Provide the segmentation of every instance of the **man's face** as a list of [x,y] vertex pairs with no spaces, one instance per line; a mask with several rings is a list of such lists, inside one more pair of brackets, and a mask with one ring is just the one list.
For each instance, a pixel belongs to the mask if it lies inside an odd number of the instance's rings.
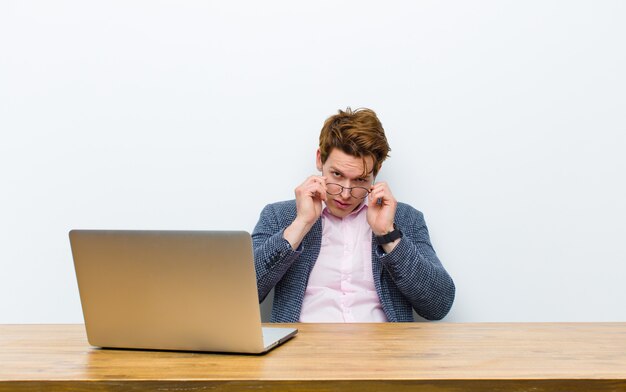
[[[320,151],[317,151],[317,167],[326,178],[326,184],[338,184],[344,187],[362,187],[369,190],[374,180],[372,171],[373,165],[373,158],[369,156],[365,158],[367,170],[364,170],[362,158],[349,155],[338,149],[333,149],[325,162],[322,165]],[[340,194],[336,195],[327,194],[326,204],[331,214],[338,217],[342,218],[348,215],[360,206],[365,199],[353,197],[348,189],[344,189]],[[367,176],[363,177],[363,172],[367,172]]]

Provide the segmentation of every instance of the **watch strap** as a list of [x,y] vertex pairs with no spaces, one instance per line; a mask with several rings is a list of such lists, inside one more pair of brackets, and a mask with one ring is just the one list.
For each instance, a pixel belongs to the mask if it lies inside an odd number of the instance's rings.
[[382,245],[393,242],[403,236],[403,234],[397,227],[394,222],[393,228],[394,226],[394,230],[384,235],[374,237],[379,245]]

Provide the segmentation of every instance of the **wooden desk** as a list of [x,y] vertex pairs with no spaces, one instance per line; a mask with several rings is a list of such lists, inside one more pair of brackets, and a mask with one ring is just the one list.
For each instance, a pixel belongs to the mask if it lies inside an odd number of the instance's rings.
[[297,324],[301,332],[293,340],[263,356],[97,349],[87,345],[83,325],[0,325],[0,391],[65,390],[77,391],[160,390],[190,391],[221,390],[306,390],[403,391],[626,391],[626,323],[409,323],[405,324]]

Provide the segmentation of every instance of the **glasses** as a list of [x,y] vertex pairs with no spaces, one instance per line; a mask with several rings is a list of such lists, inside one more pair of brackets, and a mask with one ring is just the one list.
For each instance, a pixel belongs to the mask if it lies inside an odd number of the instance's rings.
[[367,188],[361,187],[345,187],[341,185],[333,183],[326,183],[327,193],[330,195],[340,195],[345,189],[349,190],[351,196],[358,199],[365,199],[370,192]]

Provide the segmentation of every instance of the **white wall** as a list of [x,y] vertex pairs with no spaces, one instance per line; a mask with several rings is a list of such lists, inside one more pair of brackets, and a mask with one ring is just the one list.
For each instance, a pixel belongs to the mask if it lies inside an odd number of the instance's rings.
[[393,150],[378,180],[388,180],[397,198],[424,211],[435,248],[457,283],[457,299],[447,321],[624,321],[626,317],[625,176],[626,124],[626,4],[622,1],[286,1],[0,1],[0,323],[81,322],[82,317],[67,235],[70,228],[193,229],[252,229],[264,204],[292,197],[293,188],[313,172],[317,137],[324,119],[340,108],[366,106],[378,111]]

